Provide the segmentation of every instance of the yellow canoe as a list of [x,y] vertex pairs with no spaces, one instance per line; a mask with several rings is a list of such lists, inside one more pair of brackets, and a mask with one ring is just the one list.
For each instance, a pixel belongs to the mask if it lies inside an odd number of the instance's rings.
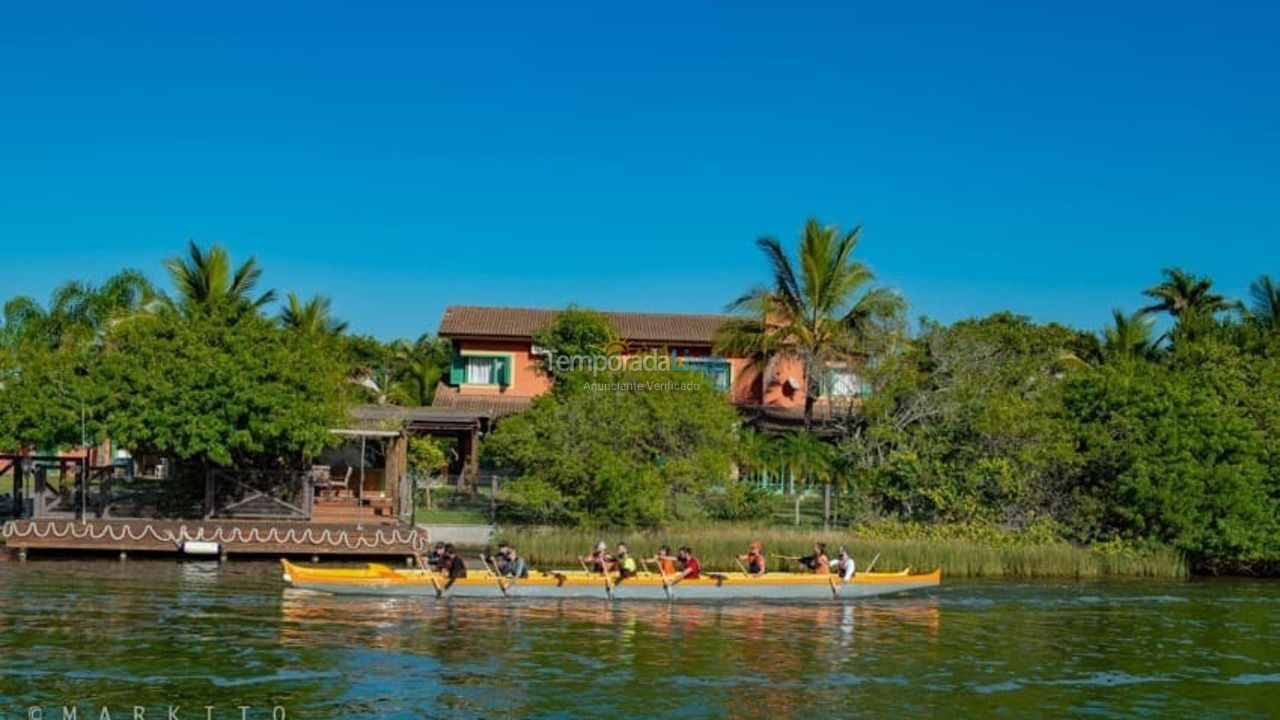
[[335,568],[300,565],[281,559],[285,580],[293,587],[327,593],[422,596],[445,595],[467,597],[612,597],[620,599],[667,599],[671,597],[707,599],[824,599],[881,595],[933,587],[941,583],[941,570],[912,574],[908,571],[861,573],[845,584],[834,576],[802,573],[773,573],[749,576],[742,573],[704,573],[703,577],[668,586],[658,574],[639,576],[620,581],[612,575],[608,583],[603,576],[579,570],[559,571],[531,571],[529,577],[517,580],[496,577],[482,569],[474,570],[450,584],[443,575],[416,569],[397,569],[371,562],[361,568]]

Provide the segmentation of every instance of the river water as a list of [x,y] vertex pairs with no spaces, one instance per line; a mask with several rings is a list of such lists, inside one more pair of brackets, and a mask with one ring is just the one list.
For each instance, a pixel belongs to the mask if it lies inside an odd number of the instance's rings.
[[318,596],[284,589],[277,564],[263,562],[202,563],[31,560],[0,563],[0,718],[62,718],[63,709],[75,707],[79,718],[134,718],[137,705],[144,717],[204,718],[503,718],[843,718],[1278,717],[1280,708],[1280,582],[1236,580],[1067,582],[945,582],[942,587],[914,595],[839,603],[773,604],[610,603],[602,601],[463,600],[435,601]]

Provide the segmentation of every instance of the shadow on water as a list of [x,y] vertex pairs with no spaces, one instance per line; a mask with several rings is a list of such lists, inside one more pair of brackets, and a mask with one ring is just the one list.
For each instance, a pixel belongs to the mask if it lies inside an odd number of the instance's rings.
[[28,706],[44,706],[48,718],[63,705],[78,703],[82,717],[105,705],[119,718],[139,704],[159,718],[170,703],[193,709],[182,716],[204,717],[203,705],[215,706],[215,717],[240,717],[239,705],[250,706],[249,717],[269,717],[272,706],[283,706],[291,718],[521,717],[1017,717],[1269,717],[1279,680],[1280,586],[1267,582],[1230,581],[1053,583],[985,582],[948,583],[925,594],[839,603],[658,603],[579,600],[435,600],[332,597],[284,589],[275,564],[60,561],[0,564],[0,717],[25,717]]

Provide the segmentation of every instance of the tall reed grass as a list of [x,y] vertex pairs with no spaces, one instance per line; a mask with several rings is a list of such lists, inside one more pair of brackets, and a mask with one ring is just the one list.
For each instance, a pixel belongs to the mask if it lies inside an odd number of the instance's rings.
[[[733,557],[744,552],[751,541],[761,540],[768,555],[804,556],[810,553],[814,542],[825,541],[832,556],[840,545],[847,547],[863,570],[878,553],[875,571],[890,571],[909,567],[921,571],[941,567],[946,577],[1091,578],[1114,576],[1165,578],[1181,578],[1188,575],[1187,562],[1173,550],[1138,551],[1081,547],[1064,542],[1002,545],[962,539],[889,539],[858,536],[854,534],[783,528],[754,529],[742,526],[727,525],[664,529],[659,531],[606,531],[558,528],[520,528],[501,532],[496,539],[510,541],[534,567],[576,568],[579,556],[588,552],[597,540],[604,540],[612,546],[624,541],[634,553],[651,556],[660,545],[691,546],[707,570],[737,571]],[[797,564],[775,559],[770,569],[795,569]]]

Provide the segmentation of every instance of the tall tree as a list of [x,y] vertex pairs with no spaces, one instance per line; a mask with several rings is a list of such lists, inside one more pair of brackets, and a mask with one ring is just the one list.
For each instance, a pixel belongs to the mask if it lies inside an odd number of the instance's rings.
[[215,244],[205,251],[191,239],[186,257],[176,255],[163,262],[179,295],[171,304],[190,316],[230,310],[249,309],[258,310],[276,299],[275,291],[269,290],[255,298],[251,295],[261,279],[262,269],[253,256],[233,270],[230,255],[224,247]]
[[1134,359],[1155,359],[1159,354],[1159,343],[1162,338],[1154,337],[1154,320],[1148,315],[1141,312],[1128,314],[1118,309],[1112,309],[1113,323],[1102,331],[1102,353],[1105,360],[1111,360],[1123,358]]
[[750,356],[768,372],[773,359],[788,354],[800,359],[804,375],[804,428],[812,428],[814,404],[820,390],[820,375],[828,361],[846,361],[864,352],[866,338],[878,322],[898,315],[904,306],[900,297],[891,290],[873,285],[875,276],[865,264],[852,258],[860,236],[860,226],[846,233],[835,226],[823,226],[815,219],[807,220],[794,262],[777,239],[765,236],[756,241],[772,269],[771,285],[754,288],[728,306],[745,315],[723,325],[714,342],[718,353]]
[[413,344],[403,339],[396,341],[392,346],[393,380],[398,400],[419,406],[430,405],[439,382],[448,369],[452,352],[451,343],[446,339],[423,334]]
[[101,354],[93,373],[104,394],[104,427],[112,438],[137,452],[149,452],[203,465],[260,466],[270,464],[297,465],[335,442],[330,430],[343,420],[340,392],[345,369],[331,339],[283,331],[273,321],[250,312],[230,318],[216,314],[185,317],[167,312],[122,326],[111,334],[111,352]]
[[111,326],[152,309],[156,294],[151,284],[144,275],[135,270],[124,270],[110,277],[100,286],[77,281],[68,282],[55,290],[46,309],[27,295],[16,297],[7,302],[3,309],[3,324],[0,328],[0,342],[11,347],[31,342],[50,349],[73,346],[87,346],[99,342]]
[[283,328],[319,335],[341,335],[348,327],[348,323],[334,318],[331,313],[331,299],[319,293],[303,302],[295,292],[288,292],[285,306],[280,311],[279,320]]
[[1280,331],[1280,287],[1269,275],[1263,274],[1258,277],[1250,286],[1249,290],[1252,301],[1250,308],[1250,316],[1262,327],[1273,332]]
[[1145,314],[1166,312],[1178,320],[1191,316],[1210,318],[1216,313],[1236,308],[1238,304],[1228,300],[1222,295],[1212,292],[1212,280],[1208,277],[1197,276],[1179,268],[1167,268],[1162,271],[1165,281],[1147,289],[1142,293],[1158,301],[1140,310]]

